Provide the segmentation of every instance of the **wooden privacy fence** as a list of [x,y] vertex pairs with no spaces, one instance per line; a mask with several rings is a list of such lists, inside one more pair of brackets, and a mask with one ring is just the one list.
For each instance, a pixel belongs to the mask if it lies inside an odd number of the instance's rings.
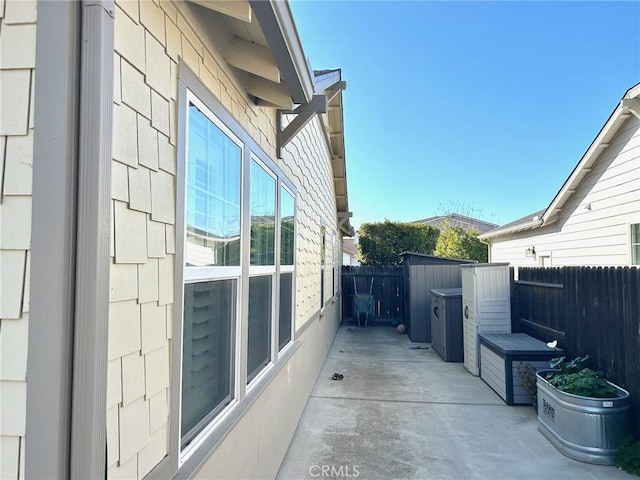
[[[373,298],[373,311],[369,318],[368,325],[399,323],[404,323],[404,299],[405,291],[404,266],[360,266],[356,267],[348,266],[342,266],[342,291],[343,295],[342,312],[342,317],[345,322],[357,323],[354,305],[354,300],[356,292],[360,295],[369,293],[371,288]],[[371,283],[373,279],[373,287]]]
[[519,280],[512,282],[512,327],[514,332],[523,332],[545,341],[558,340],[568,359],[589,353],[588,367],[604,371],[608,379],[631,392],[633,430],[636,437],[640,437],[640,269],[631,267],[563,267],[559,268],[519,268]]

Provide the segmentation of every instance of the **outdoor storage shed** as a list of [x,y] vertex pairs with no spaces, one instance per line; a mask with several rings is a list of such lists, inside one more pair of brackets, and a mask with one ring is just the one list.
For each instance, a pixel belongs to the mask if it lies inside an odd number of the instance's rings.
[[484,333],[511,333],[510,294],[510,283],[508,263],[488,263],[486,264],[461,265],[463,318],[464,366],[471,374],[479,376],[480,370],[478,335]]
[[446,362],[463,362],[463,356],[462,309],[462,288],[454,288],[450,289],[431,289],[431,319],[432,347],[442,358]]
[[[535,391],[535,371],[542,369],[549,368],[549,360],[563,355],[563,349],[549,347],[546,343],[523,333],[504,334],[492,333],[480,335],[481,378],[509,405],[531,405]],[[533,386],[524,384],[525,376],[533,378]]]
[[405,268],[405,281],[408,286],[405,304],[406,319],[410,340],[414,342],[432,342],[431,323],[431,299],[430,290],[434,288],[458,288],[462,286],[459,266],[463,264],[474,264],[475,260],[462,260],[409,252],[405,252],[401,254]]

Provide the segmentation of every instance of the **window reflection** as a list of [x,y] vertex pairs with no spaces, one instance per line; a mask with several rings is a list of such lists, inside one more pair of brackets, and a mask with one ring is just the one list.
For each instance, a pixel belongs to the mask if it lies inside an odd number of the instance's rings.
[[187,239],[185,255],[186,266],[240,266],[240,234],[241,169],[242,149],[196,107],[192,105],[189,109],[187,184]]

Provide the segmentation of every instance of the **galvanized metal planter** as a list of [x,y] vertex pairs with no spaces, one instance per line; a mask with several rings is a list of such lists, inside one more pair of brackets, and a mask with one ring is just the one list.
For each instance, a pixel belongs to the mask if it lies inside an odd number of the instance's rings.
[[619,444],[629,429],[630,415],[630,399],[629,392],[609,382],[616,390],[617,398],[597,398],[574,395],[560,391],[544,379],[545,374],[555,370],[542,370],[537,373],[538,430],[563,454],[576,460],[594,464],[613,465]]

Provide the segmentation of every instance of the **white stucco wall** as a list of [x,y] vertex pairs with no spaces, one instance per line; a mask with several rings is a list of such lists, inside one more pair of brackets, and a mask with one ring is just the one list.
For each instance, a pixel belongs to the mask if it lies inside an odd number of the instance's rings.
[[[640,223],[640,120],[631,115],[601,155],[592,169],[582,181],[563,208],[557,221],[544,227],[492,239],[491,262],[509,262],[515,266],[539,266],[550,261],[552,266],[616,266],[630,265],[630,224]],[[524,250],[535,246],[536,257],[527,257]]]
[[35,73],[36,15],[36,1],[0,1],[0,163],[0,313],[0,479],[24,478],[24,460],[26,413],[26,373],[29,317],[29,269],[31,238],[31,205],[34,125],[33,120],[33,89]]
[[[176,201],[177,71],[178,59],[183,60],[220,102],[281,168],[298,189],[296,216],[296,328],[304,325],[320,308],[320,266],[321,224],[326,226],[327,277],[325,301],[332,297],[331,267],[342,260],[332,247],[337,221],[329,150],[317,119],[312,120],[287,147],[281,160],[276,159],[276,110],[254,106],[235,80],[232,73],[187,5],[181,3],[117,0],[115,16],[115,55],[113,167],[113,226],[107,415],[108,473],[109,478],[143,478],[168,452],[170,389],[170,349],[173,306]],[[320,356],[301,348],[295,361],[305,364],[305,372],[317,372],[326,351],[326,340]],[[292,417],[287,421],[273,423],[271,432],[282,439],[293,433],[297,419]],[[218,470],[224,461],[226,474],[231,475],[233,464],[241,470],[242,464],[219,454],[206,465],[208,469]],[[301,387],[295,386],[298,406],[288,414],[299,415],[313,384],[308,378]],[[248,416],[270,415],[269,403],[256,402]],[[332,338],[339,312],[332,306],[332,327],[323,334]],[[254,434],[251,439],[238,433],[230,441],[264,442]],[[268,469],[264,464],[254,467],[272,470],[280,461],[271,457]],[[307,339],[314,335],[312,327],[305,332]],[[281,441],[276,451],[284,455]]]

